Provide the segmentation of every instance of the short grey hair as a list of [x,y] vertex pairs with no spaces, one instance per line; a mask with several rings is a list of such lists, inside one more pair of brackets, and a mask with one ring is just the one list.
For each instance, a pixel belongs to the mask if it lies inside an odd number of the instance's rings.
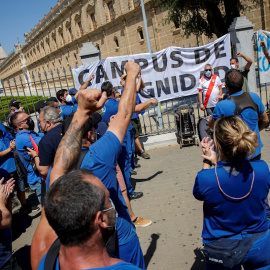
[[60,122],[62,122],[62,118],[58,112],[57,109],[49,106],[45,106],[41,111],[45,112],[44,113],[43,119],[45,120],[49,120],[54,124]]

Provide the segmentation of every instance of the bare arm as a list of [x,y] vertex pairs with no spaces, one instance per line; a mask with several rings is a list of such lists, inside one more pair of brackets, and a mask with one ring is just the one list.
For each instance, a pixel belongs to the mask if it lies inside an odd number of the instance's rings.
[[158,101],[155,99],[151,99],[143,103],[141,103],[135,106],[134,112],[136,112],[134,113],[140,112],[146,109],[152,104],[154,104],[156,106],[158,105]]
[[262,130],[267,126],[269,122],[268,117],[266,112],[263,112],[263,113],[259,115],[258,123],[259,127],[260,132]]
[[109,127],[108,130],[109,131],[113,132],[118,138],[121,144],[122,144],[129,124],[133,113],[134,111],[136,100],[136,76],[137,78],[139,71],[140,73],[140,66],[135,63],[131,61],[129,61],[125,66],[126,71],[127,75],[126,79],[125,90],[122,95],[119,104],[118,108],[118,112]]
[[81,149],[81,144],[83,132],[83,128],[86,122],[89,118],[92,113],[99,110],[103,107],[106,100],[106,93],[101,94],[100,90],[96,89],[89,90],[80,90],[78,98],[78,108],[74,115],[71,123],[67,131],[63,137],[59,145],[55,156],[53,169],[52,169],[50,177],[50,185],[57,179],[61,176],[72,170],[76,164],[74,161],[78,159]]
[[208,122],[209,120],[208,124],[211,129],[213,129],[214,125],[214,122],[216,121],[213,120],[211,116],[210,115]]
[[245,70],[249,71],[247,70],[249,70],[251,65],[252,65],[253,61],[247,56],[243,54],[240,52],[239,51],[236,55],[239,57],[245,58],[244,59],[247,63],[245,67]]
[[[94,74],[92,74],[88,80],[78,89],[81,90],[87,89],[87,86],[88,88],[90,81],[91,83],[91,80],[95,78]],[[77,92],[75,96],[76,96],[78,92]]]
[[203,112],[205,109],[203,102],[203,98],[202,91],[199,91],[198,96],[200,104],[200,108]]
[[15,147],[15,140],[14,140],[10,141],[9,149],[8,147],[6,150],[0,152],[0,159],[4,157],[10,153],[11,151],[12,153],[12,151]]
[[136,92],[139,92],[141,85],[142,80],[141,75],[139,72],[138,76],[138,80],[136,86]]
[[0,182],[0,211],[1,209],[0,218],[0,229],[3,229],[8,228],[11,226],[12,216],[8,209],[7,208],[7,201],[9,196],[13,191],[15,183],[15,182],[12,178],[8,180],[5,184],[3,184],[4,178],[2,178]]
[[39,171],[41,175],[46,176],[48,173],[50,166],[42,166],[38,165],[40,164],[40,159],[35,150],[31,149],[32,148],[27,147],[27,151],[28,155],[34,159],[37,170]]
[[266,57],[269,63],[270,63],[270,54],[266,47],[266,45],[264,41],[263,42],[261,38],[260,41],[261,39],[261,43],[260,44],[263,49],[264,54]]

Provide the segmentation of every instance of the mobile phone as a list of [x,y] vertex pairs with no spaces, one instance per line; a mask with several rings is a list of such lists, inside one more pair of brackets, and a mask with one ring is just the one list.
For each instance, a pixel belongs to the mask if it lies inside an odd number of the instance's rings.
[[23,149],[27,151],[27,146],[23,146]]

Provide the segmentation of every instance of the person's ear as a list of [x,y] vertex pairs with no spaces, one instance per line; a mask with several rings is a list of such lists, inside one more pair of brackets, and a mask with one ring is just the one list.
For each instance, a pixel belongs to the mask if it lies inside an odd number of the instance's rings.
[[108,225],[107,222],[107,218],[102,211],[98,211],[96,215],[95,222],[97,225],[104,229],[106,229]]

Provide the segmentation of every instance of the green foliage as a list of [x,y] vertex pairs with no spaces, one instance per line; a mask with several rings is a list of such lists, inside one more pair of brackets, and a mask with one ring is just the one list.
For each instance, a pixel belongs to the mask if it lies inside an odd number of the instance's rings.
[[[22,97],[14,96],[5,96],[5,95],[0,97],[0,121],[3,122],[5,121],[7,117],[10,112],[9,107],[9,102],[13,99],[21,102],[21,106],[24,107],[24,112],[26,112],[28,114],[34,113],[35,112],[35,108],[34,110],[36,104],[39,100],[43,100],[44,98],[43,96],[32,96],[32,98],[31,100],[31,96],[24,96],[26,97],[20,96]],[[47,96],[45,99],[48,99]]]
[[[174,22],[177,29],[179,27],[183,29],[184,36],[188,37],[192,34],[196,35],[197,37],[203,34],[212,39],[214,33],[218,37],[219,37],[227,33],[227,30],[233,21],[234,18],[240,16],[240,12],[245,10],[249,8],[249,5],[247,5],[247,1],[239,0],[160,0],[160,2],[156,3],[156,7],[161,6],[168,10],[167,22]],[[250,0],[249,3],[259,4],[260,0]]]

